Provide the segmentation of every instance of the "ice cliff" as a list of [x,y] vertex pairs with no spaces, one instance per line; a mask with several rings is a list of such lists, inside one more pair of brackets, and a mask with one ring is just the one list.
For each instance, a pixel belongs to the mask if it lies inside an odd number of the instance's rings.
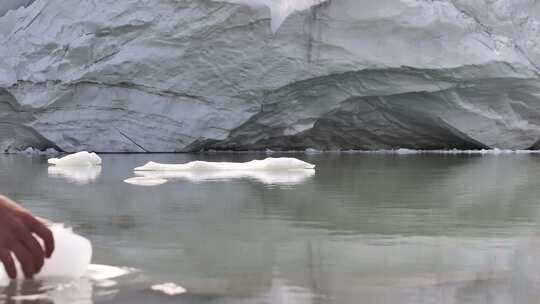
[[4,0],[0,4],[0,149],[51,148],[68,152],[87,150],[102,152],[165,152],[213,149],[372,149],[417,148],[421,149],[476,148],[524,149],[540,147],[540,2],[532,0],[332,0],[325,1],[247,0],[214,1],[206,0]]

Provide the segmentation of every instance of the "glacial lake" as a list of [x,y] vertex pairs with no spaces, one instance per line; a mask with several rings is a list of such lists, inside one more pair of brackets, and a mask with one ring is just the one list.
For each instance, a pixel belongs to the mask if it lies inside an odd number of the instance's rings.
[[[169,163],[182,163],[194,160],[221,161],[243,161],[266,158],[266,154],[215,154],[103,155],[102,169],[50,170],[43,156],[0,155],[0,192],[18,201],[37,215],[67,224],[92,241],[94,248],[93,263],[130,268],[129,274],[99,284],[87,279],[51,287],[39,282],[14,283],[2,290],[0,303],[196,303],[288,303],[506,303],[536,303],[540,293],[540,154],[489,155],[285,154],[318,165],[315,174],[248,174],[236,176],[217,176],[183,175],[160,186],[144,187],[127,184],[122,180],[134,176],[132,169],[151,160]],[[152,290],[151,286],[168,282],[184,287],[187,292],[175,296]]]

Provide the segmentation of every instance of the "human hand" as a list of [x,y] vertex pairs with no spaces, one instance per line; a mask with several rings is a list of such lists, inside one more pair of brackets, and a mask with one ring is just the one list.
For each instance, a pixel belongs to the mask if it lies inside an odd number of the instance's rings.
[[[22,270],[26,278],[31,278],[40,271],[44,264],[45,257],[50,258],[54,249],[54,240],[52,232],[39,220],[32,216],[30,212],[8,198],[0,195],[0,260],[3,264],[8,276],[14,280],[17,276],[17,270],[12,256],[12,252],[21,264]],[[39,237],[43,242],[45,248],[37,241],[33,234]]]

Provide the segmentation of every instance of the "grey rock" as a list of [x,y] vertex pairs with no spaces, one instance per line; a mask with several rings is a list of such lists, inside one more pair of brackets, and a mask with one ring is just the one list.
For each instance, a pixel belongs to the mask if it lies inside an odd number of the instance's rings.
[[270,22],[277,10],[260,5],[204,0],[134,0],[118,1],[96,0],[37,0],[33,1],[10,1],[0,7],[0,149],[51,148],[68,152],[87,150],[102,152],[172,152],[205,150],[290,149],[372,149],[415,148],[419,149],[476,148],[527,149],[540,147],[540,4],[532,0],[438,0],[331,0],[300,11],[290,10],[282,23]]

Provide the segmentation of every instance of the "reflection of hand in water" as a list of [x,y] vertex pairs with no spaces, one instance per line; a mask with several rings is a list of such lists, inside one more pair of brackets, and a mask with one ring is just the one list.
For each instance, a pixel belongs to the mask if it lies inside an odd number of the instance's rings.
[[138,171],[134,173],[137,175],[149,179],[161,179],[165,180],[178,179],[182,179],[194,182],[200,182],[220,180],[229,180],[246,178],[255,180],[262,183],[273,185],[296,185],[305,182],[315,174],[315,170],[301,170],[279,171],[254,171],[246,170],[244,171],[169,171],[165,172],[153,171]]
[[73,183],[82,185],[87,184],[94,181],[98,179],[101,173],[101,166],[81,167],[64,167],[50,166],[48,169],[49,176],[64,178],[66,180]]

